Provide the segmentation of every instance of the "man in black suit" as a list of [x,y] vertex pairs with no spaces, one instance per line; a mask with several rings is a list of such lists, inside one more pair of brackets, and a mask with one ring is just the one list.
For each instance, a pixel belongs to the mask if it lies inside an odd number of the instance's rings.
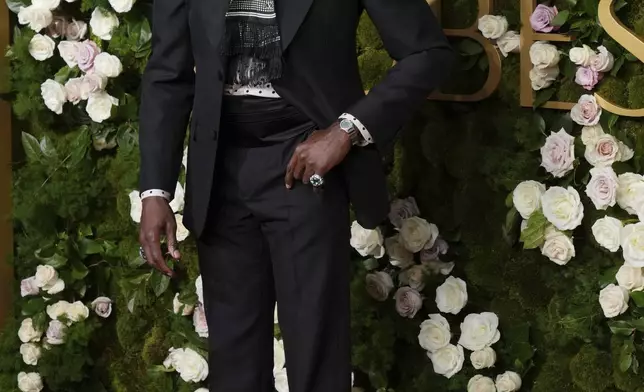
[[[143,78],[140,118],[141,182],[143,209],[140,232],[141,252],[148,263],[172,277],[160,248],[161,237],[166,237],[171,257],[180,258],[175,236],[176,224],[169,204],[179,174],[186,131],[190,120],[190,131],[184,223],[197,237],[209,334],[210,389],[218,392],[264,392],[273,390],[273,308],[277,300],[291,392],[345,392],[350,390],[349,227],[349,203],[353,204],[357,219],[365,228],[373,228],[383,221],[388,211],[388,195],[380,157],[428,94],[446,78],[455,56],[425,0],[155,0],[153,14],[152,54]],[[359,76],[355,43],[357,25],[363,9],[368,12],[396,64],[385,78],[365,96]]]

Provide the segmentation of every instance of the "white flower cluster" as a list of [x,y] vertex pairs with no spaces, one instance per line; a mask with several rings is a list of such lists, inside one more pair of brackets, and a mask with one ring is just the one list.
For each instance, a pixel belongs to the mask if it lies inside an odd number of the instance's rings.
[[529,51],[530,57],[533,67],[530,71],[529,75],[531,82],[532,89],[536,91],[550,87],[552,85],[559,75],[559,69],[558,65],[560,60],[560,54],[557,47],[544,41],[537,41],[532,44]]
[[189,305],[181,302],[179,298],[179,293],[176,293],[173,301],[173,310],[175,314],[180,314],[183,316],[193,316],[193,324],[195,331],[200,337],[205,338],[209,336],[208,326],[205,311],[203,297],[203,283],[201,275],[195,280],[195,289],[198,299],[197,305]]
[[509,53],[518,53],[520,50],[520,34],[516,31],[508,30],[508,22],[505,16],[489,15],[485,15],[478,19],[478,29],[484,37],[493,40],[495,40],[496,46],[504,57],[507,57]]
[[[18,19],[20,24],[27,25],[36,32],[29,44],[29,52],[35,60],[44,61],[53,57],[57,45],[55,39],[61,39],[58,43],[58,53],[70,69],[78,68],[82,72],[81,76],[68,79],[63,83],[53,78],[48,79],[41,84],[41,95],[47,108],[57,114],[62,114],[64,104],[68,102],[76,105],[83,101],[87,101],[86,112],[93,121],[100,123],[110,118],[114,106],[118,106],[118,99],[108,94],[105,90],[109,78],[115,78],[122,73],[122,62],[115,56],[100,50],[99,46],[94,41],[85,39],[88,29],[86,22],[73,19],[69,20],[63,16],[53,16],[52,12],[60,6],[60,0],[33,0],[31,5],[19,8]],[[114,29],[119,26],[119,20],[114,13],[97,7],[93,12],[89,24],[93,34],[103,40],[110,40]],[[110,0],[111,7],[117,12],[128,12],[132,7],[134,0]],[[46,28],[45,34],[40,33]]]

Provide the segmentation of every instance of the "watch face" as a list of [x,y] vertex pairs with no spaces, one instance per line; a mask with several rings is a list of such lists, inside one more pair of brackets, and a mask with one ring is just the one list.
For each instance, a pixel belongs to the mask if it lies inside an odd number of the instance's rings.
[[340,123],[340,128],[344,130],[344,131],[348,131],[355,126],[353,124],[350,120],[346,119],[343,119]]

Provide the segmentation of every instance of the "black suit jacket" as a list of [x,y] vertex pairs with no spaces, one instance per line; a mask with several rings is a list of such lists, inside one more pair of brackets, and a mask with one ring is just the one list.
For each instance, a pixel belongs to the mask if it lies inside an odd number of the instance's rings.
[[[305,113],[321,128],[329,127],[343,112],[351,113],[365,125],[375,140],[375,145],[353,149],[342,164],[349,194],[358,220],[364,227],[373,228],[384,220],[389,209],[385,175],[382,166],[380,153],[390,146],[397,132],[409,119],[428,94],[446,78],[455,57],[441,28],[425,0],[275,0],[284,51],[284,69],[282,78],[273,83],[278,94]],[[220,44],[229,0],[155,0],[153,8],[152,54],[143,77],[140,114],[141,190],[154,189],[173,191],[180,171],[184,140],[191,114],[186,199],[184,222],[197,236],[203,231],[209,206],[217,148],[225,64],[220,54]],[[360,16],[365,8],[378,30],[387,50],[396,63],[385,78],[365,96],[359,74],[356,52],[356,31]]]

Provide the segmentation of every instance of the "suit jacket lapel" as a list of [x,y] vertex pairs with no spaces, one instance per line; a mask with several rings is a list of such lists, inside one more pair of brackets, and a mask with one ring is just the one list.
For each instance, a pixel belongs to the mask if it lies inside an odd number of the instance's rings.
[[229,8],[230,0],[201,0],[198,2],[202,5],[203,9],[201,13],[201,20],[207,32],[208,39],[211,44],[219,54],[221,41],[225,33],[225,15]]
[[275,0],[275,2],[277,17],[280,28],[283,51],[287,51],[286,50],[294,38],[299,28],[303,22],[314,0]]

